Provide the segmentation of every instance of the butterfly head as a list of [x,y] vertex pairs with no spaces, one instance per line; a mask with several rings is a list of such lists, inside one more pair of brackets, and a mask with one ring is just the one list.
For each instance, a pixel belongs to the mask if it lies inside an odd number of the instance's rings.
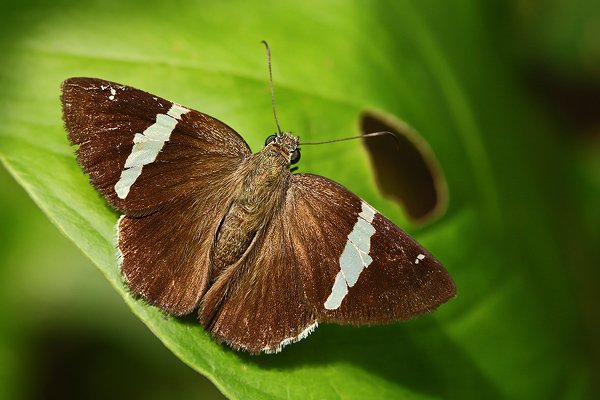
[[300,150],[298,146],[299,138],[295,136],[288,132],[284,132],[268,136],[265,142],[265,149],[270,147],[273,150],[283,155],[287,159],[290,164],[294,164],[298,162],[300,158]]

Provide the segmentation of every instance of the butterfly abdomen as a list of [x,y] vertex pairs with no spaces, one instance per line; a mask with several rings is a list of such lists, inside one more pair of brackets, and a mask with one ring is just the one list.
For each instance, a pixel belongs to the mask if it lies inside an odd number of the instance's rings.
[[241,260],[252,244],[254,239],[269,222],[274,212],[283,202],[289,181],[290,173],[285,161],[279,154],[262,151],[254,155],[246,161],[246,165],[241,169],[244,176],[241,184],[234,196],[227,212],[223,217],[216,236],[212,254],[211,277],[210,281],[214,282],[225,268],[234,264]]

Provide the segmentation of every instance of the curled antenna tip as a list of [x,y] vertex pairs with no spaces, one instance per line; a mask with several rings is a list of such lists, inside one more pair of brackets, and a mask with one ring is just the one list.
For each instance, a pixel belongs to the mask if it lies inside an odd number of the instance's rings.
[[267,51],[268,56],[270,56],[270,47],[267,41],[265,40],[261,40],[261,42],[265,47]]

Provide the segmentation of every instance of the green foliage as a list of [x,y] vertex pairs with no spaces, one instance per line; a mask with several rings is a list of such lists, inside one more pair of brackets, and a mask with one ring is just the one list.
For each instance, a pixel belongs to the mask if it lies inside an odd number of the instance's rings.
[[[574,300],[565,267],[569,255],[560,253],[556,233],[562,228],[551,216],[569,200],[555,196],[562,189],[560,148],[547,133],[552,130],[546,119],[532,108],[518,88],[497,42],[498,28],[486,17],[495,13],[493,6],[469,0],[454,2],[320,2],[308,0],[300,3],[258,2],[209,2],[181,3],[150,1],[41,4],[14,11],[8,28],[26,24],[28,30],[6,29],[0,100],[0,155],[4,164],[58,228],[94,262],[135,313],[176,356],[213,381],[226,395],[236,398],[502,398],[580,397],[589,389],[587,371],[578,334],[582,314]],[[253,357],[221,347],[192,318],[174,319],[130,296],[119,275],[114,246],[116,216],[95,192],[76,163],[61,123],[59,89],[61,81],[72,76],[100,77],[143,89],[219,118],[238,130],[256,151],[273,128],[264,52],[259,40],[268,39],[272,49],[279,115],[282,126],[310,141],[356,134],[359,113],[366,108],[388,112],[414,127],[433,148],[448,182],[450,201],[446,215],[427,228],[410,227],[397,205],[379,198],[364,149],[355,142],[305,148],[299,170],[324,175],[344,184],[412,233],[443,262],[457,282],[459,296],[432,315],[394,326],[362,328],[321,326],[310,337],[276,355]],[[539,181],[542,176],[557,178],[551,182]]]

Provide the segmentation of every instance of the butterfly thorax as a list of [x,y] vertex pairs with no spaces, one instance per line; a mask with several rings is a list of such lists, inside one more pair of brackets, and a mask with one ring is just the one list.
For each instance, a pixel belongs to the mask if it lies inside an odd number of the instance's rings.
[[239,188],[233,197],[230,207],[222,219],[213,248],[211,264],[211,279],[213,283],[224,269],[240,261],[249,250],[257,236],[268,223],[277,209],[283,204],[291,175],[289,168],[289,151],[279,143],[272,143],[248,159],[241,168]]

